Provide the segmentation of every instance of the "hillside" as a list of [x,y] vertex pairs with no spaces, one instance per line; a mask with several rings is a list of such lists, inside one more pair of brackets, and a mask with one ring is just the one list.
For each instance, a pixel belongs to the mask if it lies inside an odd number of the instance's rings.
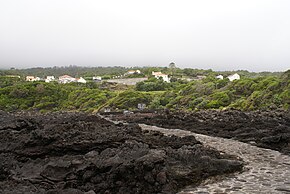
[[[142,70],[144,74],[149,76],[148,80],[136,84],[136,86],[127,86],[120,84],[103,82],[97,83],[90,81],[85,84],[79,83],[59,84],[56,82],[46,83],[41,81],[35,82],[25,82],[22,78],[2,76],[0,79],[0,109],[8,111],[23,110],[50,111],[70,110],[83,111],[92,111],[101,110],[101,108],[108,108],[112,110],[133,110],[137,109],[138,104],[142,103],[146,105],[147,109],[168,109],[190,111],[209,109],[216,109],[233,108],[243,110],[289,109],[290,105],[290,69],[279,76],[275,73],[264,76],[256,74],[256,76],[249,76],[242,75],[240,80],[229,81],[229,79],[218,79],[214,76],[220,73],[220,72],[198,70],[203,77],[203,79],[188,79],[188,75],[195,76],[191,73],[197,70],[184,70],[176,69],[175,73],[171,76],[171,82],[168,83],[148,75],[153,68],[145,69]],[[164,72],[170,72],[170,68],[163,68]],[[110,74],[114,74],[113,69]],[[12,73],[8,71],[6,74]]]

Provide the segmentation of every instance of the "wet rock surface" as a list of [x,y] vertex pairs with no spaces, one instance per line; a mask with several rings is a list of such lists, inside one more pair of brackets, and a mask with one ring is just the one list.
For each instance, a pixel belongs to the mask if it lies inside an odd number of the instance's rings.
[[244,112],[236,110],[227,110],[225,111],[201,111],[188,113],[182,112],[168,112],[168,111],[157,113],[140,113],[128,115],[112,115],[114,119],[121,120],[125,120],[132,123],[141,123],[168,128],[175,128],[187,130],[197,133],[211,136],[228,138],[237,140],[261,147],[276,150],[286,154],[290,155],[290,111],[266,111]]
[[258,194],[263,193],[267,194],[290,193],[290,156],[281,154],[277,151],[261,148],[234,140],[197,134],[188,131],[176,129],[167,129],[141,124],[140,126],[145,130],[152,130],[161,132],[168,135],[174,135],[182,137],[193,135],[206,146],[209,146],[217,149],[222,153],[229,153],[241,157],[246,163],[244,171],[227,176],[219,177],[215,177],[215,179],[205,181],[197,187],[190,186],[178,193],[183,194],[188,194],[192,193],[205,194],[213,193],[218,194],[228,193],[249,194],[253,193]]
[[66,194],[71,193],[79,194],[84,193],[90,194],[97,193],[175,193],[179,189],[190,184],[197,184],[209,177],[238,171],[242,169],[243,163],[235,157],[223,154],[216,150],[208,147],[204,147],[200,141],[196,140],[194,136],[190,135],[182,137],[174,136],[166,136],[157,131],[143,130],[136,124],[125,125],[121,123],[115,124],[95,115],[80,113],[60,113],[38,114],[28,115],[31,113],[11,114],[0,111],[0,193],[45,193],[49,194],[60,193]]

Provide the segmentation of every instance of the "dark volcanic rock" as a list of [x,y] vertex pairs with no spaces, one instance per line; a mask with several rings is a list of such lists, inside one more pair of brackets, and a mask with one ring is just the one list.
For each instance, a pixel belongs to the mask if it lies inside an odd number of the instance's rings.
[[225,155],[221,155],[215,150],[206,148],[192,136],[183,137],[165,136],[159,132],[147,131],[142,131],[138,125],[134,124],[125,125],[121,124],[116,125],[97,116],[80,113],[52,113],[43,115],[37,114],[29,116],[10,114],[0,111],[0,136],[0,193],[44,193],[48,194],[61,193],[85,193],[89,194],[98,193],[174,193],[180,188],[188,184],[195,184],[210,176],[233,172],[242,169],[242,162]]
[[244,142],[253,143],[258,146],[276,150],[286,154],[290,154],[290,111],[266,111],[244,112],[236,110],[227,110],[225,111],[203,111],[187,113],[181,112],[175,113],[173,112],[144,114],[140,113],[123,116],[124,115],[114,115],[114,118],[118,120],[125,120],[132,123],[142,123],[150,125],[154,125],[167,128],[177,128],[191,131],[197,133],[220,137],[237,139]]

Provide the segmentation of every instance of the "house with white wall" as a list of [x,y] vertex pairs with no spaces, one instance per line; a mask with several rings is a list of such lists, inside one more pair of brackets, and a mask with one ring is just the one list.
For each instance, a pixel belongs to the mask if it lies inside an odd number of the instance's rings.
[[141,74],[141,71],[139,70],[130,70],[124,74],[126,75],[130,75],[137,74]]
[[236,73],[227,77],[230,81],[239,80],[240,80],[240,75]]
[[219,79],[223,80],[224,79],[223,75],[219,75],[215,77],[218,79]]
[[162,81],[169,82],[170,82],[170,80],[168,76],[169,75],[164,74],[160,72],[154,72],[153,70],[152,74],[155,78],[159,79],[160,77],[164,80]]
[[26,81],[39,81],[42,80],[38,77],[32,76],[26,76]]
[[47,76],[45,80],[45,82],[49,83],[50,82],[55,80],[55,77],[53,76]]
[[86,83],[87,82],[84,78],[80,77],[81,78],[76,78],[76,81],[79,83]]
[[102,77],[100,76],[95,76],[91,79],[93,79],[93,81],[98,82],[102,80]]
[[66,83],[75,82],[76,80],[77,79],[68,75],[62,75],[64,76],[60,76],[59,79],[59,83]]
[[35,79],[35,77],[33,76],[26,76],[26,81],[34,81]]

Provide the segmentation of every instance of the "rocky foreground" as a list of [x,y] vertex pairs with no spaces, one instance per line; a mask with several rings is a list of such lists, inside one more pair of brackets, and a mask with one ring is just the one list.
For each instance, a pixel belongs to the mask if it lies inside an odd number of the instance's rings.
[[80,113],[52,113],[43,115],[39,114],[28,115],[30,113],[11,114],[0,111],[0,193],[10,194],[25,193],[85,193],[89,194],[98,193],[175,193],[181,188],[190,184],[197,184],[209,177],[242,170],[243,163],[236,158],[204,146],[191,135],[182,137],[174,136],[166,136],[157,131],[143,130],[136,124],[123,125],[110,122],[95,115]]
[[237,140],[261,147],[276,150],[285,154],[290,155],[290,111],[265,111],[245,112],[236,110],[216,111],[201,111],[188,113],[182,112],[171,112],[147,113],[139,113],[127,115],[119,114],[111,115],[112,118],[118,120],[125,120],[130,123],[142,123],[166,128],[187,130],[196,133],[203,134],[215,137],[222,137]]
[[273,194],[290,193],[290,156],[281,153],[270,149],[261,148],[235,140],[198,134],[186,130],[162,128],[143,124],[139,124],[143,129],[157,131],[164,133],[166,135],[174,135],[182,137],[193,135],[206,146],[209,146],[215,148],[221,152],[235,155],[241,157],[245,163],[244,171],[233,174],[212,179],[208,179],[203,182],[197,187],[188,186],[188,187],[179,192],[179,194],[247,194]]

